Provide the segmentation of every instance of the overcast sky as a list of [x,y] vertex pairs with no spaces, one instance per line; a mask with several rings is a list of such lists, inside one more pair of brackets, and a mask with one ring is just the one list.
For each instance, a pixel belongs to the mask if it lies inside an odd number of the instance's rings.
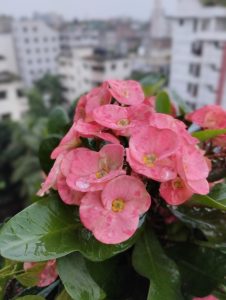
[[[145,20],[149,18],[154,0],[0,0],[0,14],[9,14],[18,17],[23,16],[27,16],[31,15],[34,11],[43,12],[54,12],[59,13],[63,15],[68,19],[75,18],[105,18],[117,16],[129,16],[133,17],[137,19]],[[167,10],[172,9],[174,5],[176,0],[162,0]]]

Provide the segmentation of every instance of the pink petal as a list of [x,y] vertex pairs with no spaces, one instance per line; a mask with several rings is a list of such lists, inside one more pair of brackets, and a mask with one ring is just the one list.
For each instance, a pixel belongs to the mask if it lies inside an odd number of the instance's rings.
[[57,182],[57,189],[60,196],[63,201],[64,202],[69,205],[80,205],[81,199],[84,195],[84,193],[77,191],[74,190],[69,187],[66,182],[66,178],[62,176],[62,177],[59,178]]
[[109,90],[113,97],[119,102],[123,104],[132,105],[136,105],[141,104],[144,100],[144,93],[141,86],[138,82],[131,80],[108,80],[107,82],[109,85]]

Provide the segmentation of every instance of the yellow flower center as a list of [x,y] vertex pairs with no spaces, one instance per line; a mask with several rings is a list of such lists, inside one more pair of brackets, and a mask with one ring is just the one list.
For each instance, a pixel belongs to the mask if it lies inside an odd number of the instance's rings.
[[120,212],[124,210],[125,206],[125,202],[122,198],[119,198],[115,199],[112,203],[112,211],[115,212]]
[[101,170],[97,172],[96,173],[96,178],[99,179],[100,179],[108,174],[108,172],[107,171],[102,169],[103,170]]
[[180,178],[176,178],[172,183],[173,188],[176,189],[183,189],[184,188],[184,184],[182,180]]
[[130,91],[127,90],[123,91],[123,96],[126,98],[130,97],[129,96],[129,92]]
[[157,157],[155,154],[147,154],[149,155],[144,155],[143,160],[144,164],[148,166],[149,167],[154,167]]
[[124,127],[129,125],[130,123],[129,119],[125,119],[127,118],[123,119],[122,119],[117,122],[117,125]]

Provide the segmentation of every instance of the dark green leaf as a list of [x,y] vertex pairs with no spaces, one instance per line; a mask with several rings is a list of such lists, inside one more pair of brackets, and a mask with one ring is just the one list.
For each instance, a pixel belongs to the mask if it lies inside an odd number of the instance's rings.
[[145,77],[140,81],[141,83],[146,97],[150,97],[161,91],[160,90],[162,89],[166,82],[166,79],[162,77],[154,75],[149,75]]
[[161,300],[165,299],[170,300],[182,300],[183,298],[180,291],[180,275],[176,265],[171,259],[167,257],[153,232],[147,228],[135,246],[133,257],[133,265],[138,273],[147,278],[151,281],[148,297],[148,300]]
[[186,243],[182,243],[177,245],[173,246],[168,249],[168,253],[176,262],[178,264],[181,275],[183,285],[183,289],[185,293],[195,295],[193,296],[203,297],[211,294],[213,290],[217,287],[217,285],[223,281],[226,274],[226,255],[218,251],[208,248],[200,247]]
[[156,110],[158,113],[162,113],[169,114],[171,113],[171,108],[170,99],[167,93],[163,91],[164,92],[162,92],[157,95],[156,102]]
[[191,206],[193,207],[185,206],[181,206],[171,210],[174,215],[185,224],[194,229],[199,229],[205,236],[209,243],[210,242],[212,247],[221,248],[219,249],[226,250],[226,212],[211,208],[208,208],[200,206]]
[[101,300],[105,298],[105,294],[104,292],[91,277],[87,268],[84,258],[78,253],[74,253],[65,257],[58,259],[57,264],[58,272],[66,290],[71,297],[76,300]]
[[218,201],[222,202],[226,204],[226,184],[224,183],[219,183],[213,186],[215,187],[212,188],[210,193],[209,196],[217,201]]
[[65,133],[65,129],[66,127],[69,123],[69,118],[66,112],[60,107],[56,107],[50,114],[49,116],[48,123],[48,127],[49,133],[54,134],[56,134]]
[[56,300],[72,300],[72,299],[68,294],[65,289],[57,296]]
[[30,295],[26,295],[28,296],[20,297],[19,296],[18,300],[44,300],[46,299],[40,296]]
[[97,241],[89,231],[84,228],[80,222],[76,208],[66,205],[56,196],[51,196],[38,201],[15,216],[4,225],[0,232],[0,254],[4,257],[14,260],[21,261],[44,261],[64,256],[75,251],[79,251],[90,260],[97,261],[104,260],[124,251],[131,247],[135,242],[139,234],[139,230],[131,239],[123,243],[115,245],[105,245]]
[[222,210],[226,210],[226,199],[216,200],[209,196],[205,195],[200,195],[196,194],[192,196],[191,201],[190,199],[188,203],[187,201],[187,205],[190,205],[195,206],[193,205],[208,207],[214,208]]
[[225,134],[226,134],[226,129],[217,129],[213,130],[205,130],[199,131],[192,133],[192,136],[198,139],[203,142],[214,138],[220,135]]
[[55,161],[50,158],[52,152],[57,145],[58,147],[58,145],[60,141],[59,137],[55,136],[53,136],[43,140],[40,146],[39,151],[39,159],[42,170],[47,174],[48,174],[53,165],[54,162]]

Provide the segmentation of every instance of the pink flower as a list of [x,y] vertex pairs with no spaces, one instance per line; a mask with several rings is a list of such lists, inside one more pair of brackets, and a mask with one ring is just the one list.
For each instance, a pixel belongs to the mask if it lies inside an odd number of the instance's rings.
[[68,132],[61,141],[59,145],[54,149],[51,155],[52,160],[53,159],[56,159],[60,154],[77,147],[81,144],[81,141],[79,137],[79,134],[76,132],[74,126],[75,126],[73,123],[73,125]]
[[57,189],[61,199],[62,199],[63,202],[69,205],[80,205],[81,200],[84,195],[84,193],[77,191],[74,190],[69,187],[66,182],[66,178],[64,176],[60,176],[57,181]]
[[[47,262],[43,269],[38,276],[39,277],[39,281],[37,284],[38,287],[44,287],[49,285],[54,282],[57,278],[58,276],[56,268],[56,260],[51,260]],[[31,269],[37,265],[37,263],[33,262],[25,262],[23,268],[24,266],[24,270],[27,271]]]
[[131,80],[109,80],[105,82],[107,82],[109,86],[109,90],[112,95],[116,100],[122,104],[131,105],[136,105],[141,104],[144,100],[144,93],[141,86],[138,82]]
[[92,151],[88,149],[84,148],[79,148],[74,150],[73,154],[74,158],[71,164],[69,176],[68,174],[67,178],[67,184],[73,189],[83,192],[102,190],[106,183],[113,178],[122,174],[125,174],[125,171],[121,168],[123,167],[124,149],[121,145],[111,144],[105,146],[98,152]]
[[80,207],[80,218],[85,227],[93,233],[96,239],[105,244],[117,244],[127,240],[134,234],[138,227],[139,221],[139,217],[147,211],[151,204],[151,199],[145,188],[144,184],[138,179],[131,176],[123,175],[112,180],[107,184],[102,192],[87,193],[82,199]]
[[41,188],[37,193],[37,195],[42,197],[43,196],[51,189],[49,188],[55,188],[58,179],[61,174],[61,169],[60,169],[62,161],[63,161],[64,155],[63,153],[62,153],[58,155],[56,160],[47,177],[44,182],[43,184],[42,182]]
[[200,150],[190,145],[191,146],[186,146],[181,149],[180,153],[177,154],[177,167],[178,173],[183,180],[185,181],[187,186],[195,193],[201,194],[203,195],[208,194],[209,190],[209,185],[206,179],[209,173],[209,167],[207,161],[203,155]]
[[140,105],[128,107],[124,107],[116,105],[105,105],[96,109],[93,114],[95,121],[103,126],[117,131],[118,134],[124,136],[128,136],[137,130],[139,130],[138,127],[144,126],[148,124],[148,121],[152,113],[152,109],[146,105],[142,104]]
[[218,300],[218,298],[214,297],[216,296],[211,295],[203,298],[196,297],[192,299],[194,300]]
[[226,113],[220,106],[214,105],[207,105],[191,113],[186,116],[186,119],[204,128],[214,129],[221,128],[226,128]]
[[173,180],[162,183],[161,182],[160,190],[160,194],[167,203],[171,205],[179,205],[185,202],[189,199],[190,199],[193,194],[193,192],[180,177],[178,177],[174,179]]
[[171,157],[178,149],[179,144],[177,136],[172,130],[166,129],[159,129],[149,126],[151,127],[145,127],[139,132],[133,135],[130,139],[129,145],[129,149],[127,149],[127,160],[134,171],[140,174],[142,174],[148,177],[161,182],[167,181],[175,178],[176,176],[175,164]]

